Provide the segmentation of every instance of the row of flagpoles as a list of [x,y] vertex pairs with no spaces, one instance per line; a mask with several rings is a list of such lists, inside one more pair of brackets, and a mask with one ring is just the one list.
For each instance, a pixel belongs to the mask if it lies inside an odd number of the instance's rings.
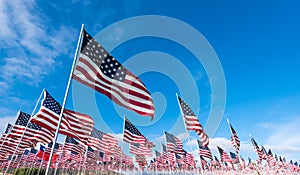
[[[220,172],[236,170],[237,172],[255,170],[271,170],[263,167],[262,160],[267,160],[268,167],[282,171],[299,172],[298,163],[287,163],[283,157],[276,160],[271,151],[267,152],[263,147],[260,149],[252,137],[253,146],[258,156],[256,167],[250,161],[247,167],[243,158],[239,156],[240,142],[236,132],[228,121],[232,135],[231,140],[236,152],[229,155],[221,148],[217,147],[220,154],[220,162],[211,152],[209,148],[209,138],[197,117],[187,103],[177,95],[178,102],[187,134],[189,140],[189,131],[195,132],[199,138],[198,143],[201,169],[199,169],[192,153],[185,150],[181,140],[173,134],[165,131],[164,133],[166,146],[162,142],[162,151],[153,150],[154,144],[145,137],[128,119],[124,116],[123,141],[129,143],[129,151],[133,158],[125,154],[117,139],[112,135],[101,131],[95,128],[93,118],[86,114],[71,110],[65,108],[66,102],[71,81],[75,80],[105,95],[118,104],[143,116],[150,116],[153,120],[154,114],[154,105],[150,94],[142,81],[126,69],[113,57],[90,35],[86,32],[82,26],[68,83],[62,105],[58,102],[44,89],[41,94],[31,115],[19,111],[14,125],[8,124],[1,138],[0,152],[1,166],[6,174],[13,169],[24,167],[46,169],[46,174],[50,174],[50,169],[55,174],[59,172],[73,172],[80,171],[85,174],[86,170],[95,174],[105,171],[135,171],[139,169],[162,173],[179,172],[203,173],[215,171]],[[58,133],[66,136],[65,143],[57,143]],[[40,110],[36,112],[37,105],[41,101]]]

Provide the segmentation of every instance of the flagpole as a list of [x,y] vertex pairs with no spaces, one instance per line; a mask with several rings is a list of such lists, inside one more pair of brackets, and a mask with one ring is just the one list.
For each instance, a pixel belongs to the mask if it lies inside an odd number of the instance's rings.
[[45,174],[48,175],[49,175],[50,166],[52,161],[51,161],[53,156],[55,144],[57,140],[58,133],[62,118],[63,113],[65,106],[68,95],[70,84],[72,79],[72,75],[74,71],[75,64],[78,57],[78,52],[81,48],[82,39],[82,35],[84,27],[84,24],[82,24],[80,32],[78,39],[78,41],[75,53],[74,55],[73,62],[69,77],[68,83],[67,85],[65,94],[64,99],[62,104],[60,113],[58,123],[55,134],[51,151],[49,158],[49,160]]
[[[188,139],[190,144],[189,143],[190,147],[192,153],[193,152],[192,145],[191,147],[191,142],[188,131],[186,125],[185,120],[183,116],[184,115],[182,110],[181,107],[178,96],[177,92],[176,95],[177,100],[180,110],[181,114],[184,124],[184,125]],[[203,168],[201,163],[200,162],[201,168],[201,174],[203,174]],[[200,157],[200,152],[199,155]]]
[[[30,117],[23,132],[21,138],[20,136],[19,142],[15,150],[14,151],[12,158],[14,157],[16,153],[17,149],[18,151],[19,146],[21,143],[21,141],[24,136],[28,126],[30,122],[29,123],[30,119]],[[31,117],[34,113],[42,96],[45,89],[43,89],[43,90],[39,97],[33,110],[30,116]],[[10,166],[13,159],[11,159],[9,162],[9,163],[4,173],[5,174],[6,174]],[[20,110],[17,115],[18,117],[20,112]]]

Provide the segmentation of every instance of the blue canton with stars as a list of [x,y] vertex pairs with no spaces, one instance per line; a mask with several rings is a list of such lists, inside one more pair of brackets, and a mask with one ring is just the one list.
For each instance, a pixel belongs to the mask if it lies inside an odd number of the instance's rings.
[[127,70],[113,57],[90,35],[84,30],[81,52],[81,53],[89,57],[100,69],[103,74],[112,79],[120,81],[124,81],[126,74]]
[[129,120],[125,119],[125,129],[134,134],[139,136],[143,136],[142,135],[138,130]]
[[42,103],[42,105],[47,108],[59,115],[61,111],[61,105],[46,91],[44,91],[45,95],[44,93],[45,97]]

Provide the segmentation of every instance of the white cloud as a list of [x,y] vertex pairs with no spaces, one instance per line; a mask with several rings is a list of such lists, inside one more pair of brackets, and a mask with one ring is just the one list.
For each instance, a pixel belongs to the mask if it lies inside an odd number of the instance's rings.
[[64,26],[60,26],[56,29],[48,28],[46,22],[48,20],[39,13],[34,1],[14,1],[4,0],[0,2],[0,46],[5,51],[6,58],[2,58],[4,63],[1,67],[3,73],[0,75],[5,82],[10,82],[11,85],[16,80],[17,80],[30,85],[36,85],[42,81],[43,77],[55,69],[56,66],[61,64],[56,58],[63,54],[67,54],[70,50],[72,42],[70,42],[77,37],[72,35],[73,31]]
[[0,88],[1,86],[0,91],[0,96],[3,94],[7,94],[9,90],[9,86],[7,82],[0,82]]
[[5,128],[8,122],[9,123],[13,124],[13,122],[15,118],[15,116],[3,116],[5,117],[1,117],[0,120],[0,129],[3,131]]

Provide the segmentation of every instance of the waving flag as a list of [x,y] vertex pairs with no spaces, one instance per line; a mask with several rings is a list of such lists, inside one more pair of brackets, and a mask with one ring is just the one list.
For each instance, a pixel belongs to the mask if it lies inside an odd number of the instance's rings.
[[230,128],[232,134],[231,137],[231,142],[236,151],[237,155],[239,153],[240,145],[240,141],[238,137],[236,132],[230,123],[228,119],[227,120],[228,124]]
[[223,162],[232,162],[232,161],[227,153],[221,148],[217,146],[218,150],[220,154],[220,160]]
[[271,149],[269,149],[267,157],[267,161],[269,166],[276,166],[276,160],[273,156]]
[[258,145],[254,139],[255,138],[251,137],[251,141],[255,151],[257,155],[258,159],[262,159],[263,157],[263,153],[260,149]]
[[152,151],[146,144],[142,143],[132,143],[134,144],[130,144],[129,151],[131,154],[140,155],[148,156],[152,156]]
[[19,111],[17,119],[9,135],[8,134],[8,138],[16,138],[20,139],[22,136],[22,139],[21,144],[28,143],[33,147],[35,146],[37,142],[42,142],[43,144],[47,144],[52,141],[53,137],[54,137],[54,133],[38,125],[31,122],[30,121],[31,116],[28,114],[21,111]]
[[[94,123],[91,117],[90,116],[69,110],[65,109],[62,117],[61,124],[59,129],[59,133],[62,134],[75,138],[86,144],[91,133]],[[32,117],[30,121],[51,131],[56,131],[61,110],[61,106],[45,89],[44,91],[44,99],[42,100],[40,109],[36,115]]]
[[174,135],[167,132],[165,132],[165,134],[167,145],[167,151],[171,153],[183,154],[185,153],[183,149],[182,150],[183,145],[181,141],[176,137]]
[[118,146],[118,142],[114,137],[110,135],[100,131],[95,128],[94,127],[90,136],[89,141],[87,145],[91,147],[96,150],[100,150],[106,153],[109,153],[114,150],[112,149],[117,146]]
[[126,108],[134,111],[141,115],[146,116],[150,116],[153,120],[154,114],[154,105],[150,94],[141,80],[130,72],[124,67],[113,57],[90,35],[84,30],[82,44],[80,54],[73,74],[73,78],[79,82],[105,95],[118,104]]
[[212,160],[212,158],[213,160],[211,151],[207,146],[203,146],[201,141],[197,140],[198,145],[199,149],[200,155],[201,156],[208,158]]
[[230,156],[233,164],[239,163],[239,159],[238,155],[232,152],[230,152]]
[[86,146],[79,142],[78,142],[74,139],[68,136],[67,136],[65,140],[64,147],[64,151],[69,151],[78,153],[81,157],[83,156],[86,150]]
[[130,143],[143,143],[147,142],[147,140],[133,124],[126,118],[125,117],[125,122],[123,138],[124,141]]
[[208,135],[204,132],[204,130],[197,117],[189,106],[178,96],[177,95],[178,99],[182,113],[183,113],[183,117],[185,121],[187,131],[188,130],[193,130],[197,133],[200,138],[200,139],[203,144],[203,146],[207,146],[209,143],[209,139]]

